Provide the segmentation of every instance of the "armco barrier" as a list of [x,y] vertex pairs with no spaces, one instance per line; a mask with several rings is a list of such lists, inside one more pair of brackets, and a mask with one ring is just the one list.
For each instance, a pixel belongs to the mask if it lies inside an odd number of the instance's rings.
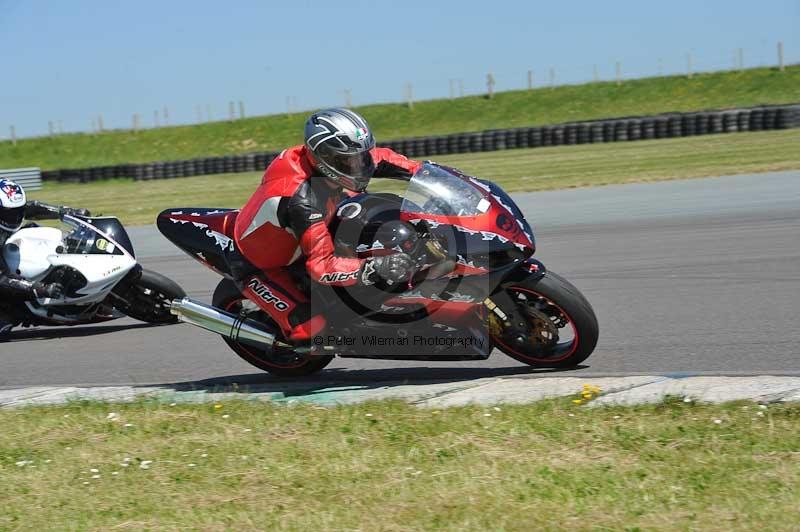
[[27,168],[5,169],[0,169],[0,179],[6,179],[11,180],[21,185],[26,189],[31,190],[39,190],[42,185],[42,177],[40,169],[36,167],[31,167]]
[[[796,128],[800,127],[800,103],[793,104],[689,113],[670,113],[652,116],[632,117],[541,126],[459,133],[448,135],[391,140],[381,144],[411,158],[512,149],[608,142],[618,142],[693,136],[699,135]],[[238,172],[263,171],[278,155],[277,151],[175,161],[126,164],[78,169],[65,169],[42,171],[42,181],[80,183],[117,178],[128,178],[137,180],[166,179],[188,176]]]

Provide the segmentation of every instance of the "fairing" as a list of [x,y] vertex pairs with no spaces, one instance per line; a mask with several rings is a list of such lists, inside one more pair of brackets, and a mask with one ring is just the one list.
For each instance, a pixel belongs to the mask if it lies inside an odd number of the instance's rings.
[[229,265],[225,255],[235,250],[233,231],[236,219],[240,211],[231,209],[191,208],[176,208],[166,210],[159,214],[157,221],[157,227],[164,236],[190,256],[220,274],[226,276],[230,276]]
[[[49,227],[33,227],[20,230],[8,239],[3,250],[4,258],[10,269],[29,280],[47,283],[58,282],[64,286],[64,295],[57,299],[24,302],[28,313],[47,323],[68,325],[93,321],[95,305],[105,300],[111,291],[137,264],[135,258],[120,242],[104,231],[88,223],[84,217],[63,216],[61,229]],[[130,242],[116,218],[104,218],[108,227],[118,225],[117,237],[123,236],[129,247]]]

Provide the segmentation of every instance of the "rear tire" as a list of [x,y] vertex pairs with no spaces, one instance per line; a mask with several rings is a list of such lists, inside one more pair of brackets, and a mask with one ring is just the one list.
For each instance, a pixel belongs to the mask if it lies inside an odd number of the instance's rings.
[[588,358],[595,348],[599,334],[599,330],[597,318],[590,304],[577,288],[564,278],[548,270],[542,279],[533,276],[512,286],[507,287],[507,291],[518,304],[520,310],[524,310],[526,306],[534,306],[538,309],[543,309],[560,331],[571,326],[572,340],[545,347],[520,348],[498,338],[493,338],[497,348],[510,357],[534,367],[543,368],[573,368]]
[[[287,349],[276,348],[272,353],[236,342],[228,338],[222,337],[223,341],[239,356],[250,364],[275,376],[287,378],[294,378],[307,376],[322,370],[333,360],[334,356],[306,355],[298,355]],[[234,314],[241,313],[243,303],[247,302],[252,305],[231,280],[225,278],[217,285],[212,298],[212,305],[218,308]],[[280,329],[266,313],[260,310],[248,312],[248,317],[257,321],[270,328],[279,340],[286,341]]]
[[122,304],[116,303],[114,307],[129,316],[140,321],[156,324],[164,324],[177,323],[178,318],[170,313],[169,308],[170,302],[175,299],[182,299],[186,295],[183,289],[175,282],[165,276],[143,268],[138,279],[132,281],[118,294],[126,303]]

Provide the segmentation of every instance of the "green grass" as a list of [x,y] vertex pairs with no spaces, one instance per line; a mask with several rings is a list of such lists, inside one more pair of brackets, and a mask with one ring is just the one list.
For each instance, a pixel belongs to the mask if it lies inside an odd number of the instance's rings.
[[173,406],[147,402],[128,405],[79,404],[0,411],[0,530],[88,529],[317,530],[640,530],[795,530],[800,520],[800,405],[773,405],[763,411],[756,404],[694,405],[675,400],[656,406],[589,409],[575,406],[566,398],[527,405],[424,410],[396,402],[370,403],[345,407],[282,406],[253,402]]
[[[781,74],[775,69],[762,68],[736,72],[697,74],[691,80],[677,76],[626,81],[620,87],[611,82],[498,93],[492,101],[480,96],[418,102],[412,111],[400,104],[369,105],[357,108],[370,122],[379,140],[497,128],[557,123],[566,121],[669,112],[795,102],[800,101],[800,65],[794,65]],[[9,141],[0,142],[0,167],[38,166],[44,169],[66,168],[179,159],[261,151],[276,151],[301,142],[302,126],[308,113],[298,113],[290,116],[280,115],[257,117],[238,121],[133,131],[113,131],[100,134],[74,134],[21,140],[15,148]]]
[[[800,129],[790,130],[720,135],[688,138],[502,151],[441,157],[437,161],[457,166],[472,174],[497,181],[508,191],[527,191],[633,182],[795,169],[800,169]],[[157,212],[170,207],[206,206],[211,207],[241,207],[260,182],[261,173],[245,173],[140,182],[126,180],[83,184],[47,184],[43,190],[30,193],[31,197],[45,201],[89,208],[94,212],[117,215],[127,224],[149,224],[154,222]],[[374,190],[383,189],[376,179]]]

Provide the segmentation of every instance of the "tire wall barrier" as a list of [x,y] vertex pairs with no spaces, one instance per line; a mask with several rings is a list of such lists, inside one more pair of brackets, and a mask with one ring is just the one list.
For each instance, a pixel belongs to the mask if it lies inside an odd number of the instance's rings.
[[[753,131],[795,128],[800,127],[800,103],[796,104],[686,113],[671,113],[651,116],[629,117],[531,127],[500,129],[435,136],[391,140],[380,144],[412,158],[512,149],[608,142],[621,142]],[[112,179],[152,180],[213,174],[262,171],[279,155],[277,151],[235,155],[85,168],[42,171],[42,180],[72,183],[83,183]]]

